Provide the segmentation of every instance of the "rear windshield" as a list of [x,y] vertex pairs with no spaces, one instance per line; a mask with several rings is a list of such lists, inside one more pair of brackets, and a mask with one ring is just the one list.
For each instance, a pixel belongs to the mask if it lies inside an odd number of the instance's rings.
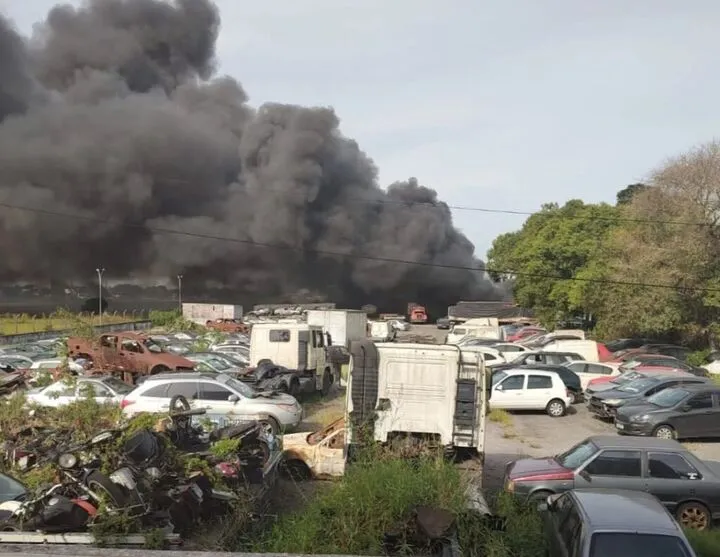
[[620,556],[645,557],[691,557],[680,537],[650,534],[624,533],[596,533],[592,537],[590,557],[616,557]]

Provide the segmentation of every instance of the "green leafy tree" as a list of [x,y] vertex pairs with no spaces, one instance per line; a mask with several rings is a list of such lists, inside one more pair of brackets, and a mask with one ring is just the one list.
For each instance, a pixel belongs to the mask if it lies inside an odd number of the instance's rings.
[[617,193],[616,198],[617,205],[626,205],[630,203],[636,195],[642,192],[647,190],[650,186],[642,183],[635,183],[629,185]]
[[585,291],[573,279],[580,275],[594,274],[593,266],[602,258],[603,244],[611,231],[617,224],[618,209],[608,204],[585,204],[579,200],[571,200],[561,207],[554,203],[544,205],[541,211],[528,218],[520,231],[504,234],[497,237],[488,253],[488,267],[494,280],[514,280],[514,296],[518,304],[534,309],[539,318],[547,325],[553,325],[559,321],[586,311],[584,295]]

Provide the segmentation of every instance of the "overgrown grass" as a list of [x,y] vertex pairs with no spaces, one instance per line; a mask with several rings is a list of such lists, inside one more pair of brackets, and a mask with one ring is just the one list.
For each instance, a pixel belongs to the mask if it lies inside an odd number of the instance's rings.
[[512,417],[507,411],[500,409],[491,409],[487,417],[492,422],[498,423],[504,426],[510,426],[512,422]]
[[[76,319],[54,316],[56,315],[44,316],[33,316],[25,314],[5,314],[0,316],[0,335],[8,335],[52,331],[61,331],[73,329],[76,325]],[[139,318],[129,313],[105,313],[102,318],[102,324],[110,324],[134,321]],[[83,315],[81,319],[93,326],[100,324],[100,317],[95,315],[91,316],[87,315]]]
[[410,460],[405,460],[377,450],[348,467],[344,479],[311,502],[301,512],[281,518],[252,549],[258,552],[336,554],[366,554],[379,555],[383,553],[382,545],[385,534],[407,519],[412,508],[418,505],[429,505],[444,508],[459,514],[463,511],[465,500],[465,486],[459,470],[439,456],[429,455]]
[[716,557],[720,556],[720,530],[697,531],[688,529],[685,532],[697,556],[698,557]]

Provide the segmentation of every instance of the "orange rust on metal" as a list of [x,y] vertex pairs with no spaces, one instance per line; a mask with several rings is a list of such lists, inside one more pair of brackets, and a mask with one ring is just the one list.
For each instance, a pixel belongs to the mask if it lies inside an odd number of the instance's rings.
[[316,444],[331,434],[340,429],[345,429],[345,418],[343,417],[333,422],[324,428],[318,431],[311,433],[307,438],[307,443],[311,446]]
[[247,334],[250,330],[249,326],[238,319],[223,318],[219,318],[214,320],[210,320],[206,322],[206,327],[209,329],[226,333],[240,333]]

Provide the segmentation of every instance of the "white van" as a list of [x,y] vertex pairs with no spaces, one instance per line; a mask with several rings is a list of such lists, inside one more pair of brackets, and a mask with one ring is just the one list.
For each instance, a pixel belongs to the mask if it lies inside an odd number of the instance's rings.
[[352,445],[356,436],[355,425],[372,424],[374,440],[383,443],[396,437],[413,436],[431,436],[446,449],[461,447],[473,449],[482,454],[484,450],[486,405],[486,376],[482,355],[478,353],[461,353],[456,346],[406,343],[373,343],[369,341],[354,341],[350,346],[351,359],[346,401],[347,423],[351,425],[347,442]]
[[461,324],[456,324],[446,338],[446,344],[456,344],[465,337],[472,337],[494,339],[499,341],[503,340],[503,331],[500,327],[497,318],[479,318],[469,320]]
[[556,340],[542,346],[541,351],[548,352],[573,352],[581,355],[585,361],[594,362],[606,361],[612,359],[612,353],[606,348],[604,344],[591,340],[584,340],[565,339],[561,340]]

